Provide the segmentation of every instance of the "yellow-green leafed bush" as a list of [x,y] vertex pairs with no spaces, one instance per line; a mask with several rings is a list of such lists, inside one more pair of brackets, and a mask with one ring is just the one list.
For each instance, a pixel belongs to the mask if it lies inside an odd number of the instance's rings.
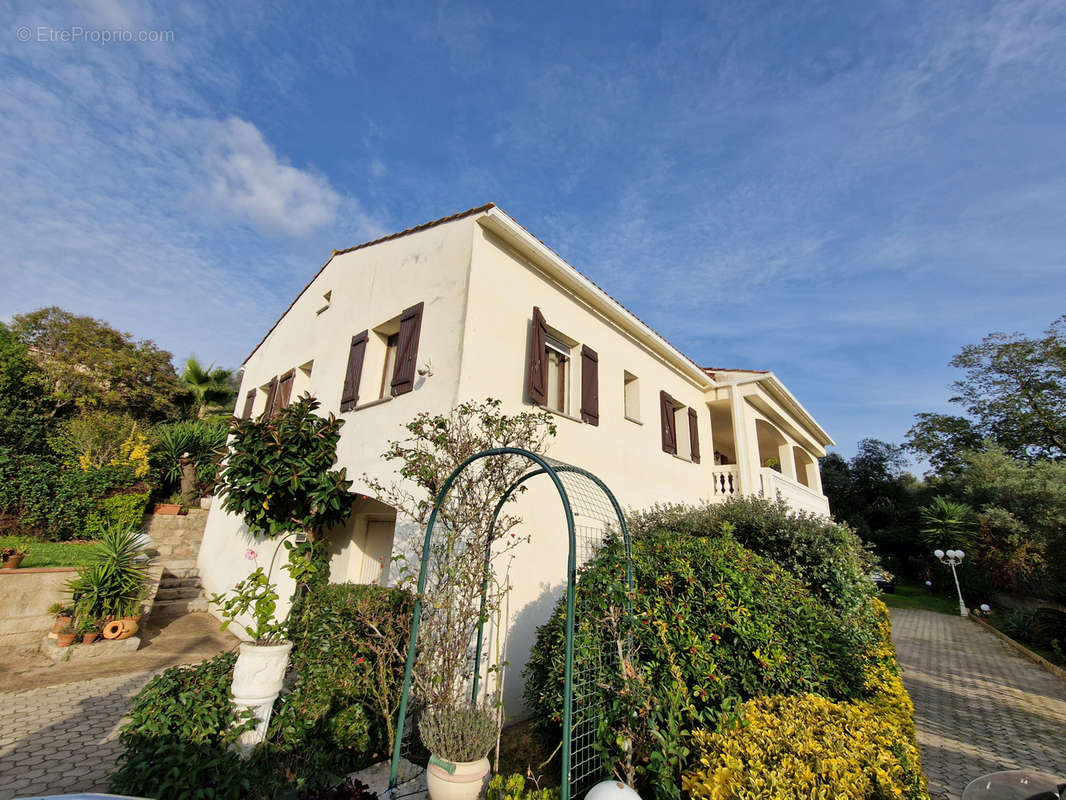
[[688,797],[705,800],[928,800],[913,728],[913,707],[900,678],[889,633],[887,610],[879,601],[874,601],[880,637],[872,648],[864,676],[869,698],[855,702],[835,702],[814,694],[759,697],[740,705],[734,719],[716,732],[698,731],[692,735],[700,766],[685,776],[683,789]]

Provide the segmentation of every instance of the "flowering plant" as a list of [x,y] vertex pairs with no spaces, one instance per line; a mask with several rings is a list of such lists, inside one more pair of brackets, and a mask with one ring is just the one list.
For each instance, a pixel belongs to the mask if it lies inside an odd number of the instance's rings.
[[[248,636],[252,638],[257,645],[276,645],[286,641],[288,634],[288,621],[275,619],[278,597],[276,585],[271,583],[262,567],[257,567],[249,576],[237,584],[232,591],[232,596],[227,599],[224,595],[217,594],[211,595],[210,602],[219,606],[223,619],[221,627],[224,631],[237,618],[250,612],[255,624],[242,626]],[[246,557],[255,558],[255,551],[247,550]]]

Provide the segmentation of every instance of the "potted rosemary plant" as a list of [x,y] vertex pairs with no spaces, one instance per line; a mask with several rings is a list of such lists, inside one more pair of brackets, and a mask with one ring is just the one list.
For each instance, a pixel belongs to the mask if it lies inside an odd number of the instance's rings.
[[443,707],[425,711],[418,723],[423,742],[431,754],[427,772],[427,786],[431,800],[476,800],[485,787],[490,769],[488,754],[496,740],[498,732],[496,715],[490,711],[477,708]]

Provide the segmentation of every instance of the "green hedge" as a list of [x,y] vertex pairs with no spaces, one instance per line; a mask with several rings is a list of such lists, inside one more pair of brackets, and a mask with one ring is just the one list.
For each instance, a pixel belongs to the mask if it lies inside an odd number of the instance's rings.
[[630,515],[628,521],[631,534],[634,538],[665,531],[694,536],[717,537],[725,525],[729,526],[735,539],[749,549],[772,560],[803,582],[815,595],[845,613],[864,613],[876,592],[868,576],[873,567],[872,559],[859,538],[847,525],[808,513],[794,511],[783,501],[752,497],[739,497],[723,502],[699,506],[675,505],[659,505]]
[[143,519],[149,497],[149,492],[117,494],[103,499],[94,510],[90,511],[86,517],[83,538],[95,539],[101,536],[105,528],[113,526],[125,529],[139,529],[143,527]]
[[[619,593],[623,572],[620,544],[611,543],[583,569],[579,579],[578,638],[579,657],[598,659],[605,665],[594,682],[607,688],[611,701],[599,743],[607,762],[617,762],[625,739],[633,743],[639,791],[644,798],[679,798],[682,771],[688,766],[687,730],[715,725],[722,710],[735,702],[764,694],[816,693],[841,700],[862,694],[861,660],[864,638],[781,567],[741,546],[727,534],[716,539],[671,533],[645,533],[632,543],[636,588],[630,625],[613,626],[614,609],[624,608],[625,598]],[[540,628],[526,671],[525,697],[533,712],[534,726],[551,750],[560,736],[565,606],[561,599],[550,621]],[[623,680],[618,665],[616,640],[628,634],[636,647],[636,665]]]
[[259,761],[243,762],[230,748],[236,738],[238,720],[230,700],[230,686],[236,654],[226,653],[196,665],[173,667],[153,678],[135,698],[129,711],[130,721],[122,729],[119,737],[124,749],[118,769],[111,778],[112,790],[121,794],[158,798],[190,798],[194,800],[238,800],[266,795],[257,793],[262,786]]
[[335,584],[314,589],[305,599],[300,618],[293,625],[294,646],[291,665],[296,675],[292,690],[277,700],[266,742],[245,762],[227,749],[235,736],[230,729],[235,720],[228,693],[235,656],[227,653],[195,666],[170,668],[152,680],[133,702],[130,721],[119,735],[125,750],[111,788],[118,793],[158,798],[226,799],[288,796],[337,784],[345,775],[388,757],[390,746],[388,731],[391,721],[384,711],[395,709],[399,695],[413,599],[404,591],[371,585]]

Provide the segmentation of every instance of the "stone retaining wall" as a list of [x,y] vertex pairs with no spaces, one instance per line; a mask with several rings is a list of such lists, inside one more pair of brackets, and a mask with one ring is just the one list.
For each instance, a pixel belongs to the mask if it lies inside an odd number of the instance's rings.
[[43,633],[51,630],[55,617],[47,611],[51,605],[69,600],[69,595],[65,589],[67,581],[77,574],[74,568],[23,568],[12,570],[0,570],[0,647],[38,644]]

